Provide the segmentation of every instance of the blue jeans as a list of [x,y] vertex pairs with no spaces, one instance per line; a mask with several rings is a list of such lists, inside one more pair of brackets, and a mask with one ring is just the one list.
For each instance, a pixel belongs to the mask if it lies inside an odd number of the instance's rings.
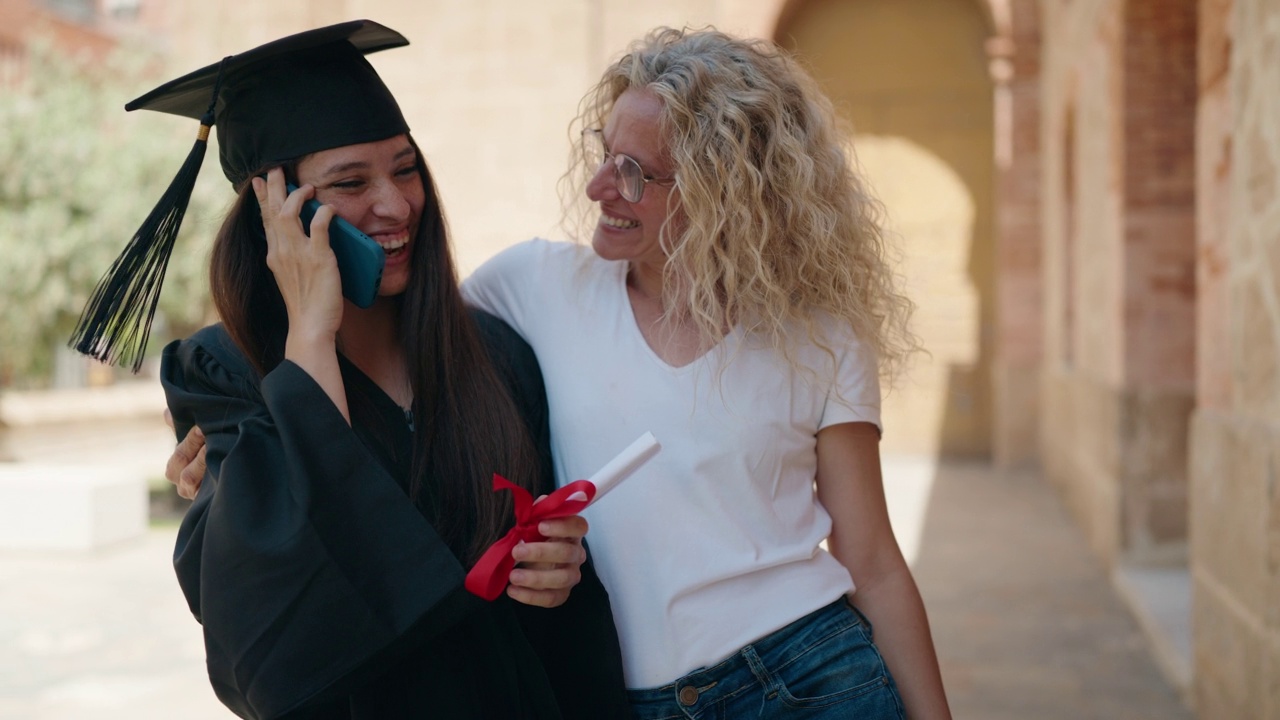
[[745,647],[716,666],[695,671],[664,687],[627,691],[635,720],[736,720],[742,718],[825,720],[830,719],[903,720],[905,714],[897,688],[872,640],[872,627],[865,617],[842,598]]

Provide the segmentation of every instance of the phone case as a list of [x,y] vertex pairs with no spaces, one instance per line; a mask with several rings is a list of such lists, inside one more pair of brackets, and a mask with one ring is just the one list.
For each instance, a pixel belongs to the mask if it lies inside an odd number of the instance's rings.
[[[363,309],[371,306],[376,298],[385,262],[385,254],[381,247],[369,237],[339,216],[334,215],[328,228],[331,247],[336,255],[344,297]],[[310,224],[320,204],[311,198],[304,203],[300,216],[304,231],[309,235]],[[288,184],[287,189],[291,193],[297,189],[293,184]]]

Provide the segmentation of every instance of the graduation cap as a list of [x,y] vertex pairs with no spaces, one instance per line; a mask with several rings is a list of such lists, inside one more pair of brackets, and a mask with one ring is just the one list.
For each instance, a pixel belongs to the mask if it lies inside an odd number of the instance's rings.
[[125,110],[152,110],[200,120],[197,140],[174,180],[92,293],[69,343],[74,349],[108,363],[129,361],[135,373],[140,367],[168,261],[205,154],[209,130],[216,127],[221,165],[225,176],[237,187],[264,169],[318,151],[384,139],[408,132],[408,127],[392,94],[364,56],[373,52],[409,44],[398,32],[369,20],[357,20],[295,34],[240,53],[166,83],[125,105]]

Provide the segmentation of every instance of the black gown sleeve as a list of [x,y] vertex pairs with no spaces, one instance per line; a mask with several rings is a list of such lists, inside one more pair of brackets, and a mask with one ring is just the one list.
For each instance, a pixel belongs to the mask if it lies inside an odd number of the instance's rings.
[[[542,608],[511,602],[530,645],[541,660],[565,720],[620,720],[631,717],[627,704],[619,643],[607,593],[596,573],[590,556],[588,532],[588,559],[581,568],[582,578],[565,603],[555,608]],[[550,493],[555,486],[550,445],[547,399],[540,369],[533,351],[517,333],[499,319],[477,310],[474,315],[496,366],[513,393],[515,401],[536,444],[543,467],[541,493]]]
[[464,571],[452,553],[386,470],[373,458],[319,386],[302,370],[287,360],[260,381],[220,327],[215,326],[164,349],[161,378],[179,439],[197,424],[207,436],[207,475],[179,530],[174,560],[179,582],[195,617],[203,624],[209,677],[219,699],[242,718],[325,716],[325,703],[340,698],[370,673],[371,658],[457,622],[465,612]]

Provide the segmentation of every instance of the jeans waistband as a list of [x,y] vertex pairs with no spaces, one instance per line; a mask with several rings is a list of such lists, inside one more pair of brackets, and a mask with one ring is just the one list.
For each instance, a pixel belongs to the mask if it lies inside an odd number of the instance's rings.
[[[811,624],[833,621],[848,624],[851,606],[844,595],[831,603],[751,643],[716,665],[694,671],[668,684],[654,688],[627,690],[631,703],[658,702],[676,697],[680,702],[688,698],[712,701],[731,697],[758,684],[752,663],[762,657],[767,657],[775,651],[788,645],[796,634]],[[857,622],[865,623],[865,619],[856,610],[852,613]]]

